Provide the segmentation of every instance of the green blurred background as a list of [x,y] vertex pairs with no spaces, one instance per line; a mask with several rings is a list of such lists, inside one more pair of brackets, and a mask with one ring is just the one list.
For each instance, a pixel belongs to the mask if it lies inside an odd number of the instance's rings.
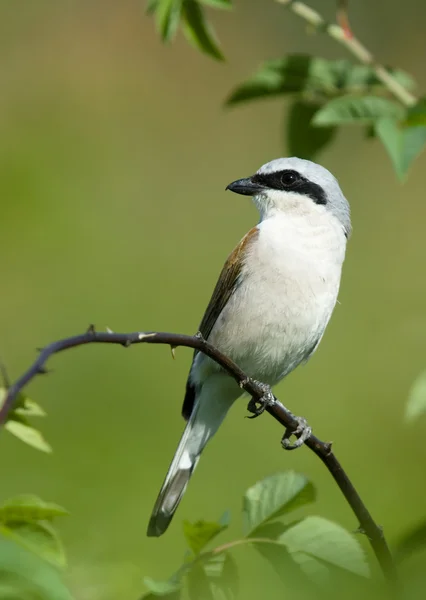
[[[0,4],[0,67],[2,75],[0,102],[0,240],[2,291],[0,298],[0,353],[14,379],[34,359],[36,346],[83,331],[90,323],[120,331],[155,329],[194,333],[226,256],[258,216],[248,199],[223,192],[227,184],[286,152],[283,145],[286,105],[279,99],[224,111],[223,99],[264,60],[293,52],[309,52],[328,58],[346,57],[345,51],[323,35],[307,35],[302,21],[273,2],[237,2],[234,13],[211,13],[228,60],[220,65],[192,50],[180,37],[172,47],[163,47],[141,1],[18,1]],[[66,506],[72,514],[59,525],[69,554],[68,582],[78,600],[137,598],[144,575],[163,578],[179,565],[183,551],[182,519],[216,518],[229,507],[235,520],[229,537],[238,535],[242,493],[255,481],[278,470],[292,468],[308,475],[319,488],[319,501],[312,511],[353,529],[358,525],[326,470],[308,449],[288,454],[280,451],[280,429],[270,417],[247,421],[244,400],[236,406],[206,453],[168,533],[158,540],[144,536],[149,514],[183,427],[180,410],[191,352],[180,348],[173,363],[168,347],[96,347],[77,349],[52,359],[53,374],[32,383],[28,391],[50,414],[41,426],[55,453],[51,456],[36,452],[5,433],[1,435],[2,477],[1,501],[12,494],[31,492]],[[352,206],[354,233],[349,245],[339,303],[318,354],[277,388],[277,396],[295,412],[307,417],[318,436],[335,443],[335,450],[376,519],[383,525],[391,541],[426,514],[424,423],[405,428],[400,424],[410,383],[425,366],[426,319],[424,157],[416,163],[405,185],[399,185],[380,143],[364,140],[360,130],[347,128],[320,161],[337,176]],[[352,27],[381,61],[409,70],[425,89],[424,38],[425,5],[416,1],[376,3],[350,2]],[[328,17],[334,18],[335,2],[323,0],[312,3]]]

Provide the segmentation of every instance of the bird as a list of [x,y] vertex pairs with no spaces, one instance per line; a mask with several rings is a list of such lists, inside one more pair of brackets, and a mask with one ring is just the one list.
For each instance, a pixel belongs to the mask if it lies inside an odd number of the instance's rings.
[[[320,343],[337,301],[347,242],[352,232],[350,208],[336,178],[324,167],[311,161],[295,157],[274,159],[265,164],[252,176],[234,181],[225,190],[251,197],[260,215],[259,223],[248,231],[226,260],[199,328],[201,336],[230,358],[252,379],[273,387],[298,366],[310,358]],[[238,383],[212,360],[200,352],[195,351],[187,382],[182,412],[187,423],[157,499],[148,525],[147,536],[159,537],[166,531],[180,502],[204,448],[218,429],[231,406],[244,393]]]

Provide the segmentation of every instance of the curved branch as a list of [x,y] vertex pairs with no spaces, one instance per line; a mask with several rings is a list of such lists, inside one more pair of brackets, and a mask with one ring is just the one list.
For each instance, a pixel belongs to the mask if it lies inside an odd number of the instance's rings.
[[[0,425],[5,423],[20,392],[37,375],[46,373],[45,364],[52,355],[67,349],[93,343],[106,343],[119,344],[126,347],[141,343],[170,345],[172,349],[179,346],[191,348],[204,353],[218,364],[234,378],[241,387],[245,391],[254,399],[261,401],[265,393],[264,388],[255,381],[250,379],[234,362],[198,335],[192,336],[162,332],[136,332],[130,333],[96,332],[92,325],[86,333],[56,341],[43,348],[38,357],[26,372],[8,388],[3,405],[0,409]],[[331,443],[322,442],[313,434],[304,442],[323,462],[336,482],[359,522],[361,532],[366,534],[383,572],[386,578],[391,582],[396,582],[397,576],[395,565],[381,527],[376,524],[352,483],[331,449]],[[266,407],[266,411],[288,430],[296,431],[300,421],[274,397],[274,402]]]

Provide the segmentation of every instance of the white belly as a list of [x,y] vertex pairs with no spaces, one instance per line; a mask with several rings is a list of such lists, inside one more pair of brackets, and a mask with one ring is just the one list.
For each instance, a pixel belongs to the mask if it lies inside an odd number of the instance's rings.
[[[299,228],[287,218],[266,219],[259,226],[259,237],[251,247],[241,274],[240,283],[219,317],[208,340],[236,362],[249,376],[269,384],[274,385],[310,355],[321,339],[336,302],[340,283],[341,267],[344,257],[345,243],[341,228],[321,224],[316,228]],[[209,361],[199,355],[196,378],[204,379],[208,371],[217,368]]]

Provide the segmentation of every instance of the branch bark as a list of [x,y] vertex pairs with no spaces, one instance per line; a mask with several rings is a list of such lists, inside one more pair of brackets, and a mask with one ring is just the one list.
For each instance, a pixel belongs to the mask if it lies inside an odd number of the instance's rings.
[[[106,343],[119,344],[126,347],[141,343],[170,345],[173,349],[180,346],[192,348],[205,354],[227,371],[252,398],[261,401],[265,393],[264,388],[246,375],[234,362],[198,335],[192,336],[162,332],[136,332],[130,333],[96,332],[92,325],[86,333],[53,342],[41,350],[39,356],[23,375],[8,387],[3,405],[0,409],[0,426],[5,423],[20,392],[37,375],[46,373],[45,364],[52,355],[71,348],[94,343]],[[331,443],[323,442],[311,433],[305,443],[320,459],[326,466],[359,521],[360,531],[366,534],[385,577],[390,583],[397,583],[397,574],[395,565],[381,527],[376,524],[357,491],[331,449]],[[300,421],[274,397],[274,403],[266,407],[266,411],[288,430],[296,431]]]

